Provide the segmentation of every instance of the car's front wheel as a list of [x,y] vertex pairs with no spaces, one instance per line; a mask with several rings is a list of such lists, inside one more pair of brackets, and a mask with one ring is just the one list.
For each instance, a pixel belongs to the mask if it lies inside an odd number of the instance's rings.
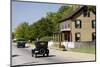
[[23,48],[25,48],[25,45],[23,45]]
[[49,53],[47,53],[46,55],[48,58],[49,54]]
[[34,57],[34,54],[32,54],[32,57]]
[[43,54],[43,58],[45,55],[46,54]]
[[35,58],[37,58],[37,54],[35,54]]

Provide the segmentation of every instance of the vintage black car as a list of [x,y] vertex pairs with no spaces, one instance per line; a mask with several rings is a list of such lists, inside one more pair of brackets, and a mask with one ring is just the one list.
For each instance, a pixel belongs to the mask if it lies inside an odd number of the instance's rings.
[[35,42],[35,47],[36,48],[32,49],[32,58],[33,56],[38,57],[37,55],[39,54],[45,56],[49,56],[49,55],[48,42],[44,41],[39,41]]
[[23,38],[18,38],[17,41],[17,46],[18,48],[21,47],[25,48],[26,40]]

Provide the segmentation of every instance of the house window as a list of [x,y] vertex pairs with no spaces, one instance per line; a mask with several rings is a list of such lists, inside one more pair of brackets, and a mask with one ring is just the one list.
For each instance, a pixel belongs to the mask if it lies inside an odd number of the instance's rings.
[[95,41],[96,39],[96,33],[94,31],[92,34],[92,41]]
[[92,28],[96,28],[96,21],[94,20],[92,20]]
[[75,23],[75,28],[81,28],[81,20],[76,20]]
[[78,32],[79,33],[75,33],[75,41],[80,41],[80,33]]

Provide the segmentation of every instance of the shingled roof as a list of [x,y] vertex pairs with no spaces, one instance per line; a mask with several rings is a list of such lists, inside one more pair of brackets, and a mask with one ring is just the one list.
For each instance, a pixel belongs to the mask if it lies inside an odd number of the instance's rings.
[[71,18],[78,13],[80,13],[78,12],[85,8],[88,6],[82,6],[77,8],[69,14],[63,17],[59,22],[61,22],[65,20],[67,20]]

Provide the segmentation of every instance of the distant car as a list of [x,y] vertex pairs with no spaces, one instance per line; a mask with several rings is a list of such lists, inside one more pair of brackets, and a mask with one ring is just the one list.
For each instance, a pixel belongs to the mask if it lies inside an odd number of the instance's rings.
[[32,58],[33,56],[37,57],[38,54],[45,56],[49,56],[49,55],[48,42],[44,41],[39,41],[35,42],[35,47],[36,48],[32,49]]
[[17,40],[18,39],[13,39],[12,42],[16,42]]
[[17,46],[18,48],[21,47],[25,48],[26,40],[23,38],[18,38],[17,41]]

